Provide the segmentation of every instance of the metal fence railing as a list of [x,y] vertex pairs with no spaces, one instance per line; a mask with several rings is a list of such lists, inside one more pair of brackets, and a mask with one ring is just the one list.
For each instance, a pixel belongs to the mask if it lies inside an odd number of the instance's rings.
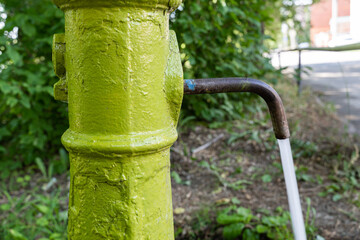
[[302,65],[301,61],[302,51],[332,51],[336,52],[345,51],[360,50],[360,42],[358,43],[350,44],[341,46],[333,47],[321,47],[317,48],[317,47],[298,48],[286,50],[281,50],[277,52],[279,60],[279,66],[281,69],[281,63],[280,56],[282,52],[285,52],[298,51],[298,60],[297,79],[298,91],[299,95],[301,92],[302,76],[301,78],[302,69]]

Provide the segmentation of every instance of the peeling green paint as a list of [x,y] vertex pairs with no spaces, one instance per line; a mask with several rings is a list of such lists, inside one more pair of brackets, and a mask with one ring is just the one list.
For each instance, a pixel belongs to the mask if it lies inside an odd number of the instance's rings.
[[68,101],[70,127],[62,137],[62,142],[70,153],[70,167],[71,181],[69,205],[69,239],[174,239],[171,192],[169,149],[177,137],[176,129],[183,93],[183,77],[180,57],[175,34],[169,32],[169,13],[180,4],[182,0],[53,0],[65,13],[65,35],[54,35],[54,63],[55,71],[60,80],[55,86],[55,99]]

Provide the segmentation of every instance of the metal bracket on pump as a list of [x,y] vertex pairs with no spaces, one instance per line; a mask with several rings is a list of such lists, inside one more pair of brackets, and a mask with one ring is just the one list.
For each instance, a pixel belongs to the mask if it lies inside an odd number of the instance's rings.
[[68,101],[68,97],[66,77],[65,56],[66,47],[65,38],[65,34],[55,34],[53,38],[53,48],[52,59],[55,73],[59,78],[60,79],[54,86],[54,96],[55,100],[66,102]]

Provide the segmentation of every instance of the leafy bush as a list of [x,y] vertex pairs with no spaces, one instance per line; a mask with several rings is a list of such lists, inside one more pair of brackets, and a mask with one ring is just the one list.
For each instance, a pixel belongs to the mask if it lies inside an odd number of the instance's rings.
[[[58,153],[60,145],[60,137],[67,127],[66,111],[66,104],[54,101],[52,86],[57,80],[52,70],[51,56],[52,34],[63,32],[64,21],[63,14],[50,0],[38,0],[18,1],[0,0],[0,21],[4,27],[0,29],[0,75],[0,168],[9,170],[33,163],[37,157],[47,160],[53,155]],[[279,0],[268,3],[258,0],[244,1],[226,0],[199,1],[185,1],[181,9],[172,14],[172,28],[177,31],[181,49],[184,68],[186,78],[225,77],[247,77],[262,78],[269,73],[276,73],[269,61],[264,55],[268,50],[264,44],[270,37],[264,34],[266,27],[273,25],[274,16],[278,16],[279,8],[273,6],[283,2]],[[183,119],[188,119],[192,116],[199,120],[214,121],[220,121],[239,118],[247,111],[258,111],[249,102],[248,94],[218,94],[217,95],[189,96],[185,98],[183,106]]]
[[[271,38],[264,34],[265,26],[273,24],[275,13],[280,9],[274,8],[274,4],[282,1],[275,1],[270,4],[260,0],[243,1],[231,0],[200,0],[196,1],[185,1],[181,8],[174,13],[171,26],[177,33],[186,78],[242,77],[263,78],[267,74],[276,72],[270,63],[270,59],[264,56],[269,50],[263,42]],[[183,114],[194,116],[199,120],[214,121],[222,121],[241,117],[241,113],[248,109],[249,103],[249,94],[219,94],[215,95],[185,96],[183,107]]]
[[[60,137],[67,127],[66,111],[66,104],[56,102],[53,98],[53,85],[57,80],[53,71],[51,59],[52,35],[59,32],[63,32],[64,21],[63,14],[50,0],[29,0],[27,1],[4,1],[0,8],[1,16],[0,21],[4,26],[0,31],[0,69],[1,73],[0,84],[0,168],[10,170],[32,163],[37,157],[46,158],[58,152],[61,145]],[[5,171],[3,175],[7,175],[10,171]]]

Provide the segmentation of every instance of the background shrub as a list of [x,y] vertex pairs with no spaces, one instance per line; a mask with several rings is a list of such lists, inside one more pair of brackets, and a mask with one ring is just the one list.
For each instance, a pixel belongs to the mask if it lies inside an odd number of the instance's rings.
[[[181,8],[174,13],[171,26],[176,32],[181,49],[185,78],[245,77],[264,79],[265,75],[276,73],[275,78],[269,78],[273,83],[280,75],[272,66],[269,58],[264,56],[270,51],[265,43],[273,40],[265,32],[265,28],[274,29],[281,26],[277,18],[282,1],[271,1],[271,3],[259,0],[240,1],[236,0],[198,0],[196,1],[185,1]],[[254,98],[249,98],[250,94],[218,94],[214,95],[186,96],[183,105],[183,116],[195,116],[197,120],[213,121],[221,121],[239,118],[247,110],[254,110]]]
[[[46,164],[49,159],[58,154],[61,147],[60,138],[68,126],[67,115],[67,104],[53,100],[53,85],[57,80],[54,74],[51,61],[52,34],[64,32],[64,22],[63,13],[49,0],[28,0],[24,1],[0,0],[0,54],[0,168],[5,170],[0,174],[6,177],[11,170],[34,163],[36,158],[42,158]],[[270,3],[259,0],[248,0],[244,1],[232,0],[199,0],[193,1],[187,0],[180,9],[171,15],[171,28],[176,30],[182,53],[182,59],[186,78],[227,77],[244,77],[263,78],[270,73],[277,73],[271,65],[269,57],[265,57],[270,50],[266,47],[271,40],[265,29],[277,29],[280,21],[274,16],[280,16],[279,9],[282,4],[282,0],[275,0]],[[248,110],[257,111],[253,104],[248,104],[254,99],[245,94],[216,94],[218,95],[188,96],[184,99],[183,110],[183,117],[211,122],[229,120],[239,118]]]
[[1,21],[4,27],[0,31],[0,72],[0,169],[4,169],[1,176],[6,177],[11,170],[34,162],[36,157],[48,158],[58,152],[61,146],[60,139],[61,135],[67,128],[67,105],[53,100],[53,85],[57,80],[53,71],[51,57],[52,34],[64,32],[64,22],[63,13],[49,0],[37,0],[15,1],[10,0],[2,2],[1,15]]

